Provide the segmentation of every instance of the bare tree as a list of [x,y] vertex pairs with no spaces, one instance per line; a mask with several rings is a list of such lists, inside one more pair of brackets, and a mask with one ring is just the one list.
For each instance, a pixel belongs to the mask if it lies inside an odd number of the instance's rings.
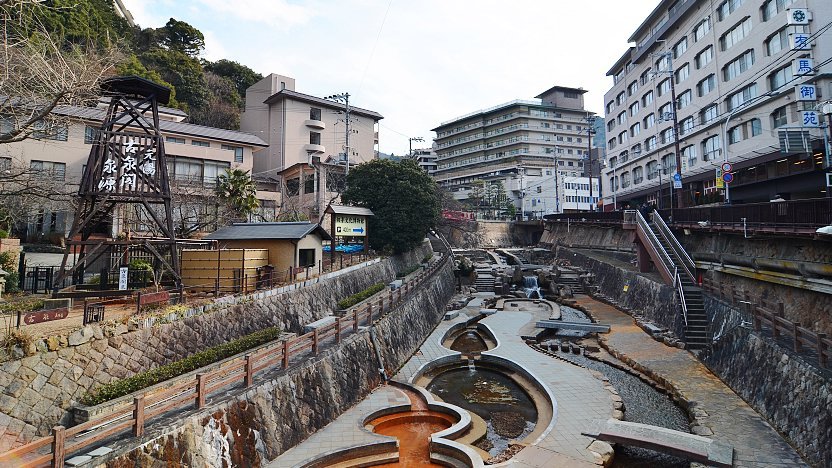
[[6,159],[0,159],[0,220],[0,224],[9,228],[29,219],[33,214],[47,210],[51,212],[71,212],[74,208],[74,197],[77,187],[67,185],[64,179],[64,174],[49,170],[34,168],[30,165],[18,160]]
[[34,133],[62,127],[62,118],[51,114],[56,107],[63,105],[86,105],[97,101],[100,95],[99,82],[111,74],[120,56],[118,50],[112,47],[102,51],[89,47],[63,44],[35,20],[35,34],[18,34],[25,14],[32,13],[26,9],[40,7],[40,0],[0,0],[0,77],[0,144],[21,141],[31,137]]

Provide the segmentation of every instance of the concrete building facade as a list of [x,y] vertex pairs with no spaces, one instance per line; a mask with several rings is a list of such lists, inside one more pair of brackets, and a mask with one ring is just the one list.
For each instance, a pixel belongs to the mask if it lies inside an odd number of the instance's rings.
[[[588,119],[593,114],[584,108],[584,89],[555,86],[537,96],[537,100],[517,100],[479,111],[445,122],[432,130],[436,133],[434,147],[437,157],[437,168],[433,175],[439,184],[453,193],[457,200],[470,200],[473,191],[477,197],[477,184],[484,183],[487,187],[501,186],[518,211],[552,213],[556,211],[555,194],[555,166],[560,176],[581,177],[584,173],[585,162],[589,152],[589,130]],[[544,209],[538,206],[538,200],[553,200]],[[592,196],[597,198],[597,189]]]
[[275,184],[282,193],[283,211],[316,220],[341,189],[347,157],[351,166],[376,158],[378,139],[378,123],[383,117],[377,112],[350,106],[349,148],[346,148],[346,120],[345,103],[317,97],[295,91],[295,79],[271,73],[246,91],[246,108],[241,117],[241,129],[265,139],[268,146],[253,167],[255,176],[262,182]]
[[[824,129],[812,126],[823,122],[821,104],[832,96],[832,39],[832,3],[827,0],[663,0],[629,38],[632,45],[607,72],[614,84],[605,95],[607,159],[603,172],[604,206],[612,209],[613,204],[653,202],[668,207],[671,199],[672,178],[677,166],[677,142],[683,186],[681,202],[686,206],[723,202],[725,197],[717,170],[726,161],[733,165],[729,196],[732,203],[767,201],[779,195],[787,199],[825,197],[824,171],[828,164],[823,145]],[[792,133],[792,145],[781,150],[781,140],[787,130]],[[679,125],[674,131],[674,115]]]

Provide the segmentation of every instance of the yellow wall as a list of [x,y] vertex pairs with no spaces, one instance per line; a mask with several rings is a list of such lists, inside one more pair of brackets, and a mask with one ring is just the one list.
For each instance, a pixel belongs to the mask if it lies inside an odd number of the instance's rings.
[[232,292],[240,289],[247,282],[241,282],[239,270],[249,277],[247,284],[249,292],[255,289],[256,268],[268,265],[269,253],[267,249],[222,249],[218,250],[182,250],[181,273],[183,286],[190,289],[212,291],[218,278],[223,292]]

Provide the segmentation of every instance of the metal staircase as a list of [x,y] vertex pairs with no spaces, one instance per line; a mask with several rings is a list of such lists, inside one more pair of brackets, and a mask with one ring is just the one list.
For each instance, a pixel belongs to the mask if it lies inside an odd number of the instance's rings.
[[636,211],[631,216],[635,217],[637,234],[648,251],[662,277],[675,287],[679,296],[683,316],[685,324],[685,335],[684,340],[688,348],[692,350],[702,349],[708,346],[710,342],[708,320],[704,307],[702,291],[697,285],[695,264],[661,217],[657,212],[651,213],[649,223],[640,212]]

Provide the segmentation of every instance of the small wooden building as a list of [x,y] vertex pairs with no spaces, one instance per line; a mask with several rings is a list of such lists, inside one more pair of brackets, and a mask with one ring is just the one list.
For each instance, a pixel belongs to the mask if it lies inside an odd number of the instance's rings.
[[318,267],[318,263],[322,258],[322,241],[331,239],[330,235],[318,224],[307,222],[265,222],[261,223],[237,223],[221,228],[205,237],[206,240],[217,240],[220,249],[263,249],[268,250],[268,263],[277,271],[288,270],[288,268]]

